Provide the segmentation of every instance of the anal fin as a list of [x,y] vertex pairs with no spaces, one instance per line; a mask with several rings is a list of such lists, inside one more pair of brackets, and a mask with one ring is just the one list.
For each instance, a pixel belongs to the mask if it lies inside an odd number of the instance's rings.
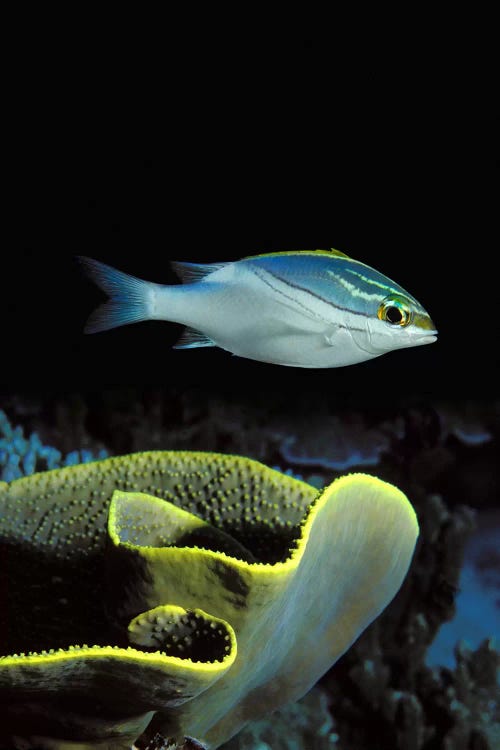
[[212,347],[216,345],[210,338],[203,333],[192,328],[187,327],[182,334],[178,341],[173,348],[178,349],[182,349],[204,347]]

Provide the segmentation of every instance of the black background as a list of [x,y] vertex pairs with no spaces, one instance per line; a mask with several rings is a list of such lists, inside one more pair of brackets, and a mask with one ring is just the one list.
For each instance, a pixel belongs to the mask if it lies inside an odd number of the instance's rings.
[[[67,66],[50,53],[21,72],[23,84],[9,113],[13,133],[7,147],[14,166],[8,178],[2,278],[2,355],[0,385],[10,390],[96,389],[116,385],[201,385],[215,391],[268,394],[289,392],[292,400],[312,391],[375,402],[399,395],[471,398],[496,394],[499,338],[496,266],[498,236],[494,219],[496,163],[487,144],[491,118],[478,67],[471,68],[467,51],[440,53],[414,46],[401,58],[404,45],[362,60],[354,54],[340,59],[313,38],[294,38],[279,48],[248,46],[241,54],[213,48],[197,58],[166,57],[154,80],[136,69],[132,51],[104,67],[73,61]],[[177,283],[168,261],[218,262],[266,251],[334,247],[380,270],[412,293],[428,309],[440,332],[437,344],[394,352],[352,367],[315,371],[245,361],[218,349],[172,350],[182,328],[172,323],[148,322],[88,337],[82,333],[86,318],[102,297],[74,261],[77,254],[89,255],[135,275],[161,283]]]

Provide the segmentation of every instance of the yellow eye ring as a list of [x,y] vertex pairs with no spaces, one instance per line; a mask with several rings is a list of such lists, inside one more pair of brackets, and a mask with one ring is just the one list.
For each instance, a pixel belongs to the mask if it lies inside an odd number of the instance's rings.
[[408,326],[412,319],[412,314],[408,304],[404,299],[397,297],[388,297],[382,301],[378,309],[377,314],[378,318],[394,326],[399,326],[404,327]]

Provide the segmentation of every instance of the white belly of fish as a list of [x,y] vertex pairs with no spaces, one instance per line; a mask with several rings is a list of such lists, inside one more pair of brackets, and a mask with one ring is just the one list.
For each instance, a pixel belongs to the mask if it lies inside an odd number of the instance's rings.
[[360,348],[354,341],[346,324],[335,319],[338,313],[323,302],[304,298],[294,290],[294,296],[270,288],[263,279],[252,273],[239,273],[227,279],[229,269],[225,268],[200,282],[174,287],[163,287],[158,294],[156,318],[178,322],[203,333],[214,344],[238,356],[283,365],[316,368],[342,366],[366,360],[375,355]]

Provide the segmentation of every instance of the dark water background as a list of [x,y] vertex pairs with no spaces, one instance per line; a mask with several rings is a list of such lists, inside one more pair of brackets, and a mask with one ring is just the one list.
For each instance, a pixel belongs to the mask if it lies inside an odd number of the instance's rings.
[[[288,392],[296,399],[309,390],[376,404],[402,394],[482,398],[496,394],[498,377],[498,284],[494,264],[498,241],[495,212],[498,163],[487,145],[492,121],[487,98],[467,54],[440,56],[441,45],[427,47],[423,66],[422,54],[405,57],[400,70],[388,53],[356,68],[354,57],[335,63],[330,50],[312,37],[285,41],[284,47],[255,45],[241,61],[237,77],[228,76],[228,59],[214,50],[203,66],[194,66],[186,78],[179,75],[179,66],[167,67],[162,85],[153,91],[121,72],[92,68],[89,61],[65,67],[47,52],[27,73],[11,116],[15,131],[9,144],[14,169],[7,174],[6,237],[2,259],[2,317],[3,361],[0,383],[28,389],[99,387],[116,384],[197,384],[238,394]],[[394,353],[353,367],[322,371],[287,369],[236,358],[218,350],[172,351],[182,329],[172,324],[149,322],[94,336],[82,336],[84,321],[101,297],[74,262],[75,254],[89,255],[138,276],[162,283],[175,282],[168,259],[196,262],[231,261],[257,252],[334,247],[382,271],[412,293],[429,311],[439,330],[438,344]]]

